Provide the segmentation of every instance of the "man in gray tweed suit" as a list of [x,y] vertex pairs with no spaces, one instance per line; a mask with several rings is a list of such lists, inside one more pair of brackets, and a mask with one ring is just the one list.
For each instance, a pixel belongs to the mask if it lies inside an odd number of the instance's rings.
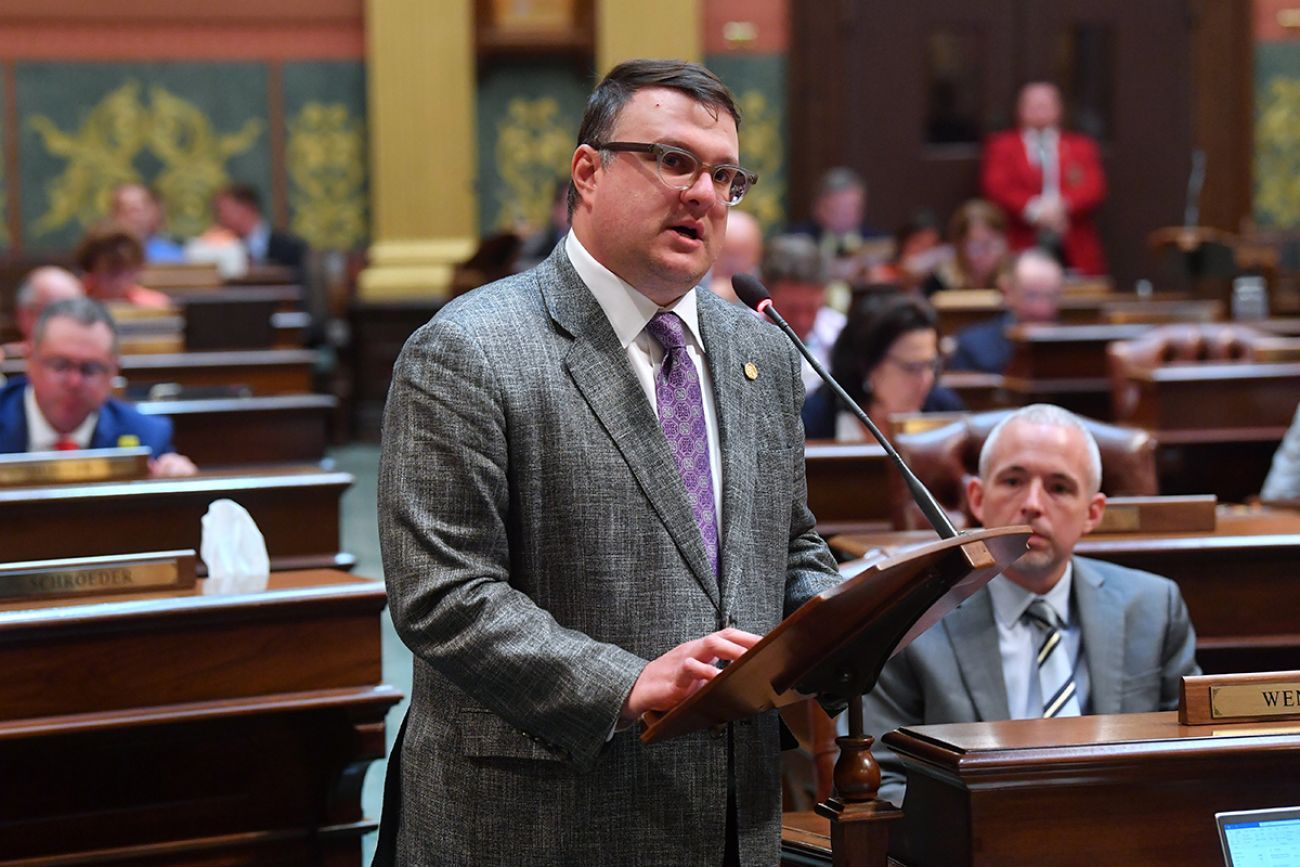
[[386,797],[384,823],[400,864],[776,864],[779,844],[778,723],[775,712],[648,747],[639,742],[636,721],[648,710],[670,710],[806,600],[840,580],[806,506],[799,360],[779,331],[695,286],[718,255],[729,210],[756,179],[737,165],[739,115],[731,94],[713,74],[694,64],[634,60],[612,70],[590,98],[571,166],[572,231],[541,266],[454,300],[409,340],[396,366],[385,421],[379,500],[383,555],[394,624],[415,657],[411,706]]

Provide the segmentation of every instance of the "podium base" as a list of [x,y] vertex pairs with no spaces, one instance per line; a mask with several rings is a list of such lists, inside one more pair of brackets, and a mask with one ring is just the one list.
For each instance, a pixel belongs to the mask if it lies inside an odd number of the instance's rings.
[[890,824],[903,816],[903,812],[889,802],[877,799],[865,802],[846,803],[833,796],[815,807],[817,813],[829,819],[833,867],[888,867],[888,857]]

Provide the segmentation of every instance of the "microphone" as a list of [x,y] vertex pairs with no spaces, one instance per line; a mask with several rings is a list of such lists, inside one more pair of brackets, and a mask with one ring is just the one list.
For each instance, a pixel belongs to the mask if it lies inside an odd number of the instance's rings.
[[732,285],[738,297],[748,306],[771,319],[787,336],[820,377],[838,398],[841,404],[865,425],[892,461],[903,478],[915,502],[942,539],[957,537],[958,533],[945,512],[930,492],[913,473],[891,444],[870,418],[832,377],[812,354],[791,327],[775,308],[768,292],[757,279],[747,274],[735,274],[732,279]]
[[1192,165],[1188,182],[1187,201],[1184,216],[1184,225],[1190,227],[1199,224],[1199,200],[1205,179],[1206,163],[1206,152],[1201,149],[1197,149],[1192,152]]

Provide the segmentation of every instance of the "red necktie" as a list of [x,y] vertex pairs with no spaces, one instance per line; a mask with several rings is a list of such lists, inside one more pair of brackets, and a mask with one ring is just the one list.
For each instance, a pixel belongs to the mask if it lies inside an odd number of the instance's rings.
[[54,446],[55,450],[60,451],[68,451],[77,450],[80,448],[75,441],[70,436],[64,435],[59,437]]

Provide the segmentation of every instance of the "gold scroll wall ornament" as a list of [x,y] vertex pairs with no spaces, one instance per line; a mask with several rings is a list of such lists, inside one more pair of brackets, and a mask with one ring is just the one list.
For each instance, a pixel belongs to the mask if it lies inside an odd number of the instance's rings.
[[1278,226],[1300,226],[1300,78],[1274,78],[1261,98],[1255,132],[1256,168],[1255,212],[1259,221]]
[[567,180],[576,136],[576,124],[560,117],[559,103],[553,98],[544,97],[534,100],[516,98],[509,101],[505,114],[499,122],[495,158],[502,187],[497,194],[498,208],[494,224],[502,230],[517,230],[523,227],[536,229],[547,225],[554,184]]
[[84,227],[101,220],[109,211],[111,191],[121,183],[143,181],[134,163],[141,154],[151,154],[164,165],[153,182],[165,203],[169,232],[186,237],[201,233],[210,223],[210,198],[215,191],[230,181],[226,168],[230,160],[251,150],[266,126],[260,118],[248,118],[236,133],[220,133],[199,107],[156,84],[149,87],[147,101],[138,82],[130,80],[100,100],[75,132],[62,130],[46,115],[32,115],[26,123],[39,134],[46,152],[66,162],[63,172],[46,185],[49,207],[32,228],[38,236],[75,224]]
[[364,186],[366,169],[365,128],[361,120],[351,116],[345,103],[307,102],[297,115],[288,121],[286,164],[291,185],[290,200],[293,217],[292,228],[315,249],[352,250],[364,243],[366,236],[367,203]]
[[781,173],[784,160],[784,149],[781,132],[780,117],[769,105],[767,97],[761,90],[752,89],[741,92],[738,99],[743,121],[741,140],[741,164],[759,175],[760,182],[751,189],[738,207],[752,214],[760,223],[765,233],[776,231],[785,219],[784,207],[785,183]]

